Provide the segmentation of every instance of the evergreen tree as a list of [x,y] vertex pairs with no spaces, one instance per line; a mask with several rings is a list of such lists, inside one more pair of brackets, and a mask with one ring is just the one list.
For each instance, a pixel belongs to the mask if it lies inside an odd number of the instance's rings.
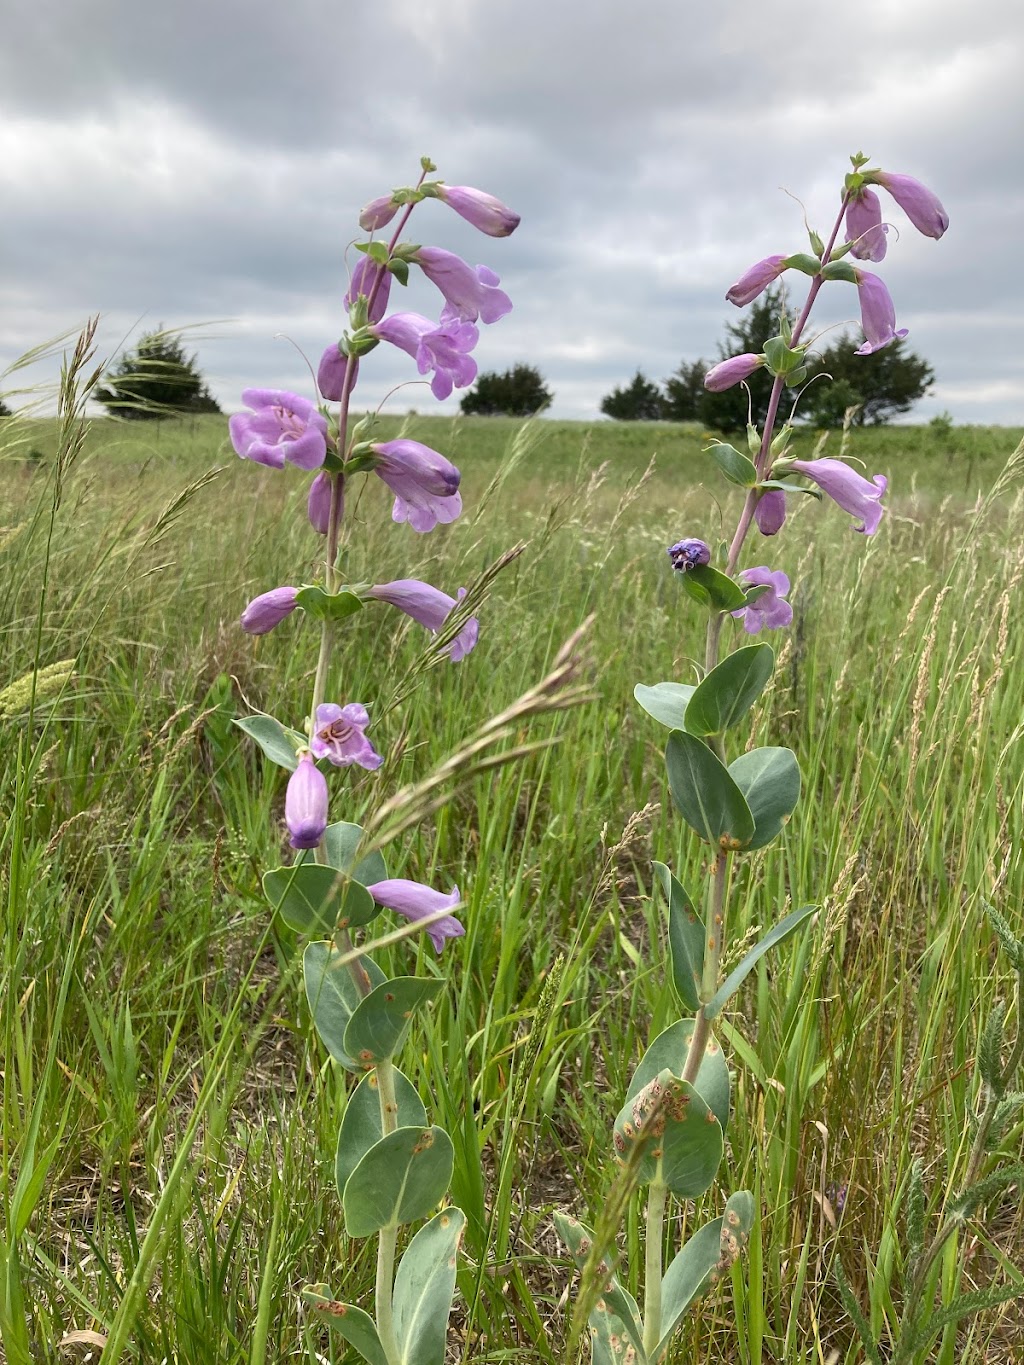
[[856,338],[840,337],[818,356],[809,356],[811,375],[830,375],[832,380],[818,379],[809,389],[798,410],[802,417],[824,427],[837,427],[843,424],[845,410],[853,405],[859,408],[853,419],[856,425],[879,425],[907,411],[927,392],[935,377],[934,370],[926,361],[908,350],[904,339],[898,339],[880,350],[862,357],[855,354]]
[[461,400],[461,412],[468,415],[490,415],[531,416],[550,405],[554,396],[547,387],[539,370],[535,367],[523,364],[518,364],[503,373],[489,372],[480,374],[474,386]]
[[196,357],[187,355],[179,336],[161,330],[142,336],[134,351],[123,356],[105,378],[105,387],[96,389],[95,398],[113,415],[131,420],[150,420],[189,413],[220,413],[220,407],[213,398],[196,366]]
[[651,421],[662,420],[666,414],[666,400],[661,390],[644,376],[638,369],[631,383],[623,388],[616,388],[601,400],[600,411],[615,420],[632,420]]

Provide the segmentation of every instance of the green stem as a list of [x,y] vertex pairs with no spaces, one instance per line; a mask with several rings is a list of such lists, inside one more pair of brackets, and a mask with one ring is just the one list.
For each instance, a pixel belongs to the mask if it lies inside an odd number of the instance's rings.
[[645,1290],[643,1344],[648,1360],[653,1362],[655,1349],[661,1338],[662,1302],[662,1263],[664,1232],[664,1224],[668,1193],[667,1186],[656,1177],[649,1187],[646,1215],[645,1248]]
[[[384,1227],[379,1233],[376,1276],[376,1322],[378,1334],[387,1359],[396,1365],[400,1358],[393,1322],[393,1287],[398,1225]],[[397,1129],[398,1119],[393,1066],[388,1058],[377,1063],[376,1073],[382,1132],[385,1137]]]

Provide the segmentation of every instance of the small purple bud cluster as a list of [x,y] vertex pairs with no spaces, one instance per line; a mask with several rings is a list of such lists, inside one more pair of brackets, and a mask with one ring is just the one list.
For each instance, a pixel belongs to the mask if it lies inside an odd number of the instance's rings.
[[[418,441],[402,438],[386,441],[365,440],[365,422],[349,436],[349,411],[361,358],[383,341],[408,353],[440,401],[473,382],[478,371],[472,353],[479,339],[478,324],[490,325],[508,314],[513,306],[494,272],[438,247],[404,245],[398,240],[416,202],[436,198],[491,238],[509,236],[520,218],[493,196],[473,188],[425,181],[427,160],[418,185],[371,201],[360,215],[360,227],[373,234],[401,215],[390,243],[363,242],[344,300],[350,331],[323,352],[317,374],[319,403],[283,390],[247,388],[241,397],[249,411],[233,415],[228,423],[232,443],[239,457],[278,470],[290,464],[312,475],[306,509],[312,529],[328,539],[326,597],[338,596],[337,555],[347,480],[361,473],[373,473],[394,495],[392,519],[422,534],[456,520],[461,513],[460,472],[445,456]],[[299,850],[317,849],[327,828],[329,799],[327,779],[316,763],[375,771],[384,761],[366,735],[371,716],[363,704],[317,702],[307,745],[301,748],[286,791],[285,818],[292,847]],[[466,593],[460,587],[456,598],[416,579],[401,579],[377,585],[345,589],[365,603],[382,602],[397,608],[434,634],[440,633]],[[376,902],[413,921],[460,903],[457,887],[448,896],[411,881],[389,879],[369,888]],[[281,585],[252,599],[241,616],[242,629],[253,635],[266,635],[306,602],[299,587]],[[443,297],[438,321],[413,312],[387,312],[393,278],[404,284],[414,264]],[[480,623],[470,617],[444,647],[453,663],[465,658],[477,644]],[[465,933],[459,921],[449,914],[427,928],[438,953],[446,939]],[[338,403],[337,414],[327,410],[326,403]]]

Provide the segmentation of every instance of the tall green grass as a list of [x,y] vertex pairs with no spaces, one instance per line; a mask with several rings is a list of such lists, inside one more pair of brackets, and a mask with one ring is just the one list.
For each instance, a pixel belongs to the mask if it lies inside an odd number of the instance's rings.
[[[4,459],[0,495],[0,689],[37,667],[64,663],[56,682],[0,714],[4,1054],[0,1201],[7,1209],[0,1319],[10,1362],[80,1358],[111,1332],[142,1363],[257,1365],[315,1348],[330,1362],[347,1356],[300,1313],[297,1288],[325,1279],[356,1301],[373,1292],[372,1255],[345,1237],[331,1173],[344,1086],[313,1038],[296,980],[297,941],[268,918],[258,873],[281,856],[283,785],[229,721],[252,706],[300,721],[316,661],[316,634],[291,622],[255,641],[236,626],[247,597],[313,573],[317,546],[305,523],[300,480],[237,461],[215,419],[93,428],[54,499],[55,461],[69,430],[39,422]],[[1005,986],[980,906],[989,897],[1020,926],[1024,772],[1021,496],[1013,480],[979,512],[1018,434],[897,428],[855,433],[851,451],[893,482],[882,532],[865,541],[835,507],[801,506],[786,534],[755,549],[794,580],[795,617],[772,692],[753,715],[750,738],[796,748],[806,792],[784,837],[737,875],[733,943],[800,902],[822,903],[815,927],[762,963],[724,1026],[737,1077],[725,1180],[755,1189],[765,1216],[729,1290],[704,1303],[674,1348],[678,1361],[811,1362],[857,1359],[831,1271],[839,1255],[876,1329],[899,1318],[896,1202],[916,1155],[925,1159],[935,1212],[962,1159],[979,1018]],[[357,500],[346,571],[353,582],[421,576],[452,592],[521,539],[528,548],[496,581],[473,655],[438,670],[371,732],[388,765],[334,795],[334,816],[359,821],[383,791],[423,776],[475,727],[539,678],[564,638],[593,612],[587,648],[598,702],[523,734],[561,734],[560,746],[478,781],[388,855],[390,872],[463,888],[467,934],[437,962],[428,943],[400,949],[449,979],[428,1035],[413,1033],[401,1066],[433,1094],[457,1148],[452,1195],[469,1216],[456,1334],[464,1361],[559,1361],[571,1274],[551,1233],[551,1208],[591,1214],[611,1179],[610,1124],[644,1045],[670,1018],[661,908],[649,899],[652,857],[697,881],[702,852],[666,804],[660,752],[665,735],[631,701],[633,683],[688,678],[703,625],[670,573],[663,547],[686,533],[717,537],[720,493],[692,428],[413,419],[409,427],[463,467],[466,516],[425,538],[387,524],[386,491],[374,485]],[[416,626],[368,612],[355,618],[339,657],[335,693],[385,707],[423,645]],[[949,1245],[944,1277],[1011,1276],[1024,1248],[1020,1216],[1002,1213]],[[1024,1351],[1018,1308],[1010,1306],[945,1344],[935,1359],[1004,1362]]]

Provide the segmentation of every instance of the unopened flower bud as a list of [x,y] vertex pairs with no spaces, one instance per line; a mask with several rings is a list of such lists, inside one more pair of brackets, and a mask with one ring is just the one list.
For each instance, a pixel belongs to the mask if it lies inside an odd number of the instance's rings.
[[312,849],[318,846],[327,826],[329,797],[326,779],[317,767],[309,751],[303,753],[287,785],[285,803],[285,819],[292,847],[298,849]]
[[721,392],[747,379],[753,372],[764,364],[765,357],[759,354],[745,353],[729,358],[710,368],[706,373],[704,379],[704,387],[712,392]]

